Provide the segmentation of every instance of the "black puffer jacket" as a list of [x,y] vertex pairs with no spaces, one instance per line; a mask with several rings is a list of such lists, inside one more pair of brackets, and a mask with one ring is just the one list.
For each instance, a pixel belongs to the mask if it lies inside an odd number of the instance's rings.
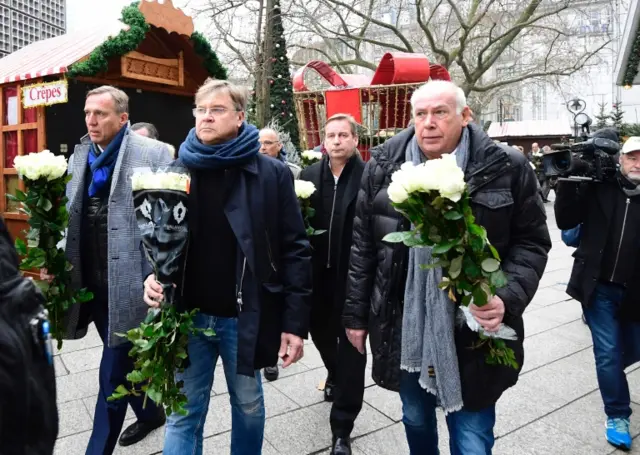
[[44,298],[32,280],[23,277],[18,270],[18,258],[9,235],[2,219],[0,217],[0,455],[51,455],[58,433],[58,417],[56,401],[55,374],[53,365],[48,362],[44,352],[42,338],[34,338],[31,321],[43,312]]
[[[381,241],[387,233],[409,229],[408,222],[391,207],[387,192],[391,176],[405,161],[405,149],[415,133],[414,128],[409,128],[374,151],[364,173],[356,210],[346,301],[343,319],[346,328],[369,330],[373,359],[373,379],[382,387],[394,390],[399,389],[401,332],[408,249],[401,244],[391,244]],[[465,176],[472,199],[472,207],[478,223],[487,229],[489,239],[499,252],[502,259],[502,267],[508,278],[508,285],[497,292],[506,305],[505,323],[517,331],[519,340],[507,343],[514,349],[520,367],[524,359],[522,343],[524,336],[522,314],[535,293],[547,261],[547,254],[551,247],[544,207],[538,192],[536,176],[525,157],[514,149],[498,146],[477,126],[470,124],[470,156]],[[495,403],[504,391],[516,383],[519,372],[509,367],[486,365],[484,349],[467,349],[478,337],[465,326],[455,333],[465,407],[470,410],[484,408]]]

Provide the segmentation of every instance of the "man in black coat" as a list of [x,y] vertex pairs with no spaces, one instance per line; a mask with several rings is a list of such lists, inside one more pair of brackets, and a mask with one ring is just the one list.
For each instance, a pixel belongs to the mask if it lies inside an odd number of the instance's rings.
[[640,239],[638,232],[640,228],[640,137],[631,137],[624,144],[620,157],[620,169],[614,179],[600,183],[585,183],[559,182],[557,196],[554,206],[557,224],[560,229],[569,229],[581,224],[579,245],[574,255],[575,259],[567,293],[581,303],[586,321],[591,331],[599,386],[607,418],[606,437],[610,444],[628,450],[632,441],[629,429],[629,418],[631,413],[629,389],[624,369],[640,359],[640,264],[637,259]]
[[314,229],[327,231],[312,238],[313,256],[313,302],[310,325],[310,333],[328,371],[324,393],[326,401],[333,401],[330,420],[333,434],[332,455],[347,455],[351,453],[349,437],[363,402],[366,355],[357,351],[348,341],[340,319],[344,304],[349,255],[352,241],[352,232],[356,201],[364,166],[357,150],[358,141],[357,124],[351,115],[337,114],[328,119],[325,128],[325,146],[327,153],[322,160],[303,170],[300,179],[312,182],[317,190],[311,196],[311,206],[316,210],[309,222]]
[[[516,383],[524,358],[523,347],[524,331],[522,314],[535,293],[544,270],[551,245],[544,207],[538,192],[536,176],[526,158],[515,149],[495,144],[479,127],[470,123],[471,113],[462,90],[450,82],[432,80],[414,92],[411,101],[415,125],[392,138],[375,151],[365,170],[357,204],[343,321],[350,341],[362,352],[369,333],[373,359],[373,378],[382,387],[399,391],[403,404],[403,421],[412,455],[435,454],[437,450],[436,408],[441,398],[425,390],[423,374],[438,381],[458,381],[459,408],[449,410],[447,417],[452,455],[490,455],[494,442],[495,404],[504,391]],[[466,164],[463,168],[474,214],[478,223],[486,228],[489,240],[499,252],[508,282],[483,308],[471,306],[472,314],[485,329],[494,332],[502,322],[517,331],[517,340],[505,342],[514,350],[519,368],[488,365],[485,359],[488,347],[469,349],[480,338],[466,326],[442,328],[453,332],[455,359],[449,369],[459,372],[459,377],[438,377],[438,370],[402,370],[403,316],[408,313],[405,292],[408,270],[408,248],[401,244],[392,244],[381,241],[386,234],[409,229],[408,223],[391,205],[388,194],[391,175],[415,153],[423,160],[438,159],[445,153],[466,154]],[[415,276],[429,271],[418,268],[412,271]]]

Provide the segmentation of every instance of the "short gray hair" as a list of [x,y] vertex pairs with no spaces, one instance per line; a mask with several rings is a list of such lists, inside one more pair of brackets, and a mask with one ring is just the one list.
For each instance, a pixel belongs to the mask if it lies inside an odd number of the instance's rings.
[[267,127],[262,129],[259,132],[259,134],[266,133],[271,133],[275,134],[276,137],[279,142],[281,141],[280,135],[279,132],[272,128]]
[[159,138],[159,134],[157,129],[153,124],[146,122],[139,122],[134,124],[129,128],[134,132],[142,129],[146,129],[149,133],[150,138],[158,140]]
[[209,78],[204,83],[197,91],[195,97],[195,103],[198,104],[215,93],[221,91],[227,93],[230,97],[233,103],[234,107],[237,111],[246,111],[248,95],[247,90],[243,87],[231,83],[225,80],[220,80]]
[[349,114],[343,113],[337,113],[327,119],[324,129],[325,129],[325,136],[326,134],[326,128],[329,123],[336,121],[347,121],[350,126],[352,135],[358,137],[358,124],[353,116]]
[[91,90],[87,92],[86,99],[92,96],[107,94],[111,96],[113,100],[116,113],[120,114],[125,113],[129,113],[129,98],[127,94],[123,91],[113,86],[105,85],[96,88]]
[[438,80],[432,80],[419,87],[413,94],[410,101],[412,107],[412,111],[415,115],[415,104],[421,99],[428,95],[430,95],[434,92],[444,92],[448,91],[453,93],[455,95],[456,103],[456,113],[459,114],[468,106],[467,103],[466,96],[463,90],[454,83],[450,81]]

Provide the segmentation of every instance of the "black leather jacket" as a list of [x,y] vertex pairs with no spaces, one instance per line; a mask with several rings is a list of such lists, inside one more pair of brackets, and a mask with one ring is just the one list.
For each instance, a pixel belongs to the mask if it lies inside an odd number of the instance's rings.
[[[372,158],[366,165],[357,204],[343,322],[346,328],[368,329],[373,356],[373,378],[380,386],[393,390],[399,390],[401,333],[408,250],[404,245],[383,242],[382,238],[388,233],[409,229],[408,222],[391,206],[387,192],[392,173],[404,163],[407,144],[415,135],[414,128],[409,128],[372,151]],[[505,303],[506,313],[503,321],[517,331],[519,340],[509,343],[521,368],[524,358],[522,343],[524,336],[522,314],[535,293],[546,264],[551,243],[546,223],[546,213],[538,192],[537,178],[525,156],[514,149],[497,145],[477,126],[470,124],[470,155],[465,177],[472,199],[472,207],[478,223],[487,229],[489,239],[502,257],[502,267],[508,278],[508,285],[496,293]],[[465,327],[456,330],[456,340],[465,407],[470,410],[484,408],[496,402],[504,390],[516,383],[519,371],[509,367],[485,365],[485,350],[468,348],[478,336]]]

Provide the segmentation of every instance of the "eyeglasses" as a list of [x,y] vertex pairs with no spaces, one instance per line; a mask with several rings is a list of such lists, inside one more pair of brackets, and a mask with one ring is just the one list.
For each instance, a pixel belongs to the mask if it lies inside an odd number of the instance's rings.
[[205,108],[197,107],[192,110],[194,117],[202,117],[210,114],[214,117],[220,117],[229,112],[241,112],[233,109],[223,108],[225,107]]

